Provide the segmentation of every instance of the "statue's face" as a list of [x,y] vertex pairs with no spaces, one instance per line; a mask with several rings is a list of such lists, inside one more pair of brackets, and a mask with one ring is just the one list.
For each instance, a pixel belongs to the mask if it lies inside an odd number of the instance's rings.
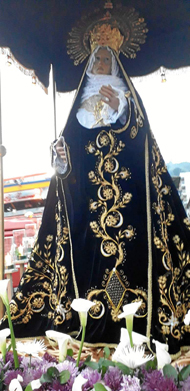
[[111,70],[112,60],[111,53],[106,49],[101,48],[96,52],[95,57],[95,61],[92,69],[92,73],[96,75],[100,74],[107,75],[111,74]]

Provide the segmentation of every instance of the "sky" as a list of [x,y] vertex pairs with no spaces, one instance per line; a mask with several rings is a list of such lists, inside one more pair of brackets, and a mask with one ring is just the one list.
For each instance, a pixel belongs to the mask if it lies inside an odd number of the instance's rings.
[[[40,85],[32,83],[32,77],[23,73],[13,64],[8,66],[5,55],[0,54],[1,79],[2,131],[2,135],[3,145],[6,147],[7,153],[3,160],[3,166],[4,178],[12,178],[27,175],[31,175],[44,172],[52,174],[50,162],[50,144],[55,139],[55,135],[53,113],[53,101],[51,91],[51,81],[48,95]],[[190,161],[189,142],[189,137],[190,125],[189,116],[190,112],[188,90],[190,83],[190,67],[177,70],[165,70],[166,82],[162,82],[160,70],[146,76],[133,79],[133,83],[140,94],[145,106],[149,119],[152,130],[156,138],[166,163],[171,162],[176,163],[184,161]],[[56,101],[57,117],[57,135],[63,128],[73,100],[74,92],[64,94],[57,93]]]
[[190,162],[190,139],[189,135],[190,129],[190,123],[189,119],[190,111],[190,100],[189,96],[190,80],[190,67],[173,70],[165,69],[165,77],[166,81],[162,82],[160,69],[149,75],[139,78],[134,78],[133,82],[143,101],[149,118],[150,125],[166,163],[173,162],[171,163]]

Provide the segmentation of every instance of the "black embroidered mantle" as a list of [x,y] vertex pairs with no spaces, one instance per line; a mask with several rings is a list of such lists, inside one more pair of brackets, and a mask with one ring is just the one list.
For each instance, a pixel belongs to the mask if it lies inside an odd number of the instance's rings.
[[[70,162],[69,170],[64,177],[56,175],[52,179],[49,190],[41,228],[26,271],[11,302],[11,311],[16,337],[43,335],[47,329],[51,328],[77,336],[80,328],[78,315],[69,307],[74,297],[91,299],[97,304],[89,311],[86,336],[86,341],[95,344],[119,343],[120,328],[125,326],[124,320],[118,320],[118,314],[122,312],[122,306],[133,301],[143,300],[134,322],[134,330],[169,344],[171,353],[178,353],[180,346],[189,344],[190,327],[184,325],[183,319],[190,306],[190,293],[189,289],[190,273],[190,224],[187,219],[177,192],[169,175],[155,140],[150,130],[147,118],[141,102],[130,83],[129,88],[131,93],[126,96],[129,108],[126,124],[122,127],[119,121],[114,125],[90,130],[80,126],[76,118],[76,110],[80,100],[81,87],[64,131]],[[1,327],[5,325],[5,319]]]

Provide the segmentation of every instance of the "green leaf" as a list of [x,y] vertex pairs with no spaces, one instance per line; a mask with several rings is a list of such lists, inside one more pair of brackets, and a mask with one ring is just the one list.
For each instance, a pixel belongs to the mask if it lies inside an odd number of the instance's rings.
[[96,383],[94,386],[95,391],[107,391],[105,387],[100,383]]
[[7,348],[7,350],[6,348],[7,352],[9,352],[11,348],[12,344],[10,343]]
[[42,375],[40,379],[41,384],[42,383],[47,383],[45,382],[50,383],[52,382],[52,377],[50,376],[46,373]]
[[116,366],[121,370],[124,375],[131,375],[133,374],[133,370],[125,365],[121,363],[117,362],[115,362],[115,366]]
[[67,352],[67,356],[72,357],[73,357],[73,350],[72,349],[68,349]]
[[102,371],[102,375],[104,375],[110,366],[115,366],[114,362],[113,362],[109,360],[104,359],[101,363],[101,367],[99,364],[99,371]]
[[186,380],[187,378],[190,374],[190,365],[186,365],[188,366],[183,367],[181,371],[180,370],[178,377],[179,375],[179,380],[182,381]]
[[47,373],[51,378],[54,377],[54,378],[58,376],[59,376],[59,372],[57,368],[55,367],[50,367],[49,369],[48,367]]
[[101,370],[101,374],[103,378],[105,374],[106,373],[108,368],[104,366],[102,366]]
[[25,388],[25,391],[32,391],[32,388],[30,384],[26,386],[28,387]]
[[176,381],[178,377],[178,374],[176,370],[172,365],[168,364],[164,366],[163,369],[164,376],[168,377],[169,378],[174,378]]
[[102,366],[104,359],[105,358],[101,357],[98,362],[100,368]]
[[85,362],[85,365],[95,370],[96,368],[98,371],[99,367],[99,364],[95,362],[89,361],[91,362]]
[[104,358],[107,359],[110,357],[110,349],[108,347],[104,347]]
[[157,366],[157,359],[155,356],[154,360],[152,360],[148,361],[145,365],[145,368],[147,371],[151,369],[154,370],[156,370]]
[[59,378],[60,384],[64,384],[68,382],[67,381],[70,379],[70,375],[71,376],[69,371],[68,370],[64,370],[59,374]]
[[4,374],[3,369],[0,374],[0,382],[4,380]]
[[115,363],[112,361],[104,359],[105,360],[103,360],[101,365],[107,367],[111,366],[115,366]]
[[91,358],[91,355],[88,355],[85,361],[83,361],[85,362],[83,363],[90,362]]

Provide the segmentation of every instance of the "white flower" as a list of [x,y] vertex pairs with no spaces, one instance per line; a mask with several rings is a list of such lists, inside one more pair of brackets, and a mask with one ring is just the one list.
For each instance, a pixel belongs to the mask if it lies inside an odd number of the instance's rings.
[[164,366],[164,365],[172,363],[171,362],[171,358],[169,353],[168,352],[168,345],[160,342],[153,339],[152,341],[156,346],[156,351],[157,363],[157,367],[158,369],[162,369]]
[[133,347],[132,331],[133,329],[133,319],[135,314],[140,307],[142,303],[142,301],[136,301],[138,302],[133,302],[124,306],[123,307],[123,313],[122,313],[119,315],[118,316],[119,319],[125,318],[126,320],[126,326],[129,334],[129,338],[131,347]]
[[82,387],[88,380],[89,379],[85,379],[80,373],[75,379],[72,387],[72,391],[82,391]]
[[[145,336],[135,332],[132,332],[132,338],[134,345],[142,345],[144,343],[148,343],[149,339],[149,338]],[[125,328],[121,328],[120,343],[121,343],[125,346],[130,345],[130,340],[128,330]]]
[[184,318],[184,321],[185,325],[189,325],[190,323],[190,309],[186,314]]
[[87,322],[87,314],[90,308],[95,305],[95,303],[91,301],[85,299],[77,298],[79,299],[74,299],[72,303],[71,302],[71,307],[76,311],[79,313],[81,324],[82,327],[85,327]]
[[137,301],[139,302],[133,302],[124,306],[123,307],[123,314],[122,312],[119,316],[118,314],[118,318],[125,318],[130,315],[135,315],[135,314],[140,307],[142,303],[142,301]]
[[34,380],[30,383],[32,390],[34,390],[40,388],[42,384],[41,385],[40,379],[36,379],[38,380]]
[[133,369],[138,367],[144,364],[148,361],[149,361],[154,357],[151,355],[145,355],[145,348],[141,346],[134,346],[136,347],[127,346],[125,347],[120,343],[116,349],[112,357],[113,362],[114,361],[119,362]]
[[16,350],[20,353],[27,354],[25,355],[30,355],[41,360],[43,359],[40,356],[39,358],[39,353],[43,353],[46,349],[46,347],[44,343],[44,341],[39,340],[41,341],[33,340],[35,341],[30,341],[23,343],[19,341],[16,344]]
[[49,330],[45,332],[47,337],[56,341],[57,341],[59,349],[59,361],[61,362],[65,360],[67,353],[67,345],[69,341],[71,338],[69,335],[59,332],[53,330]]
[[9,389],[7,390],[12,391],[23,391],[23,389],[20,383],[21,381],[22,383],[23,379],[19,374],[16,379],[12,379],[9,385]]
[[8,306],[9,304],[9,302],[7,292],[8,284],[10,280],[8,279],[3,279],[5,280],[0,280],[0,296],[5,306]]
[[6,351],[6,339],[10,334],[10,330],[11,329],[7,328],[0,331],[0,350],[3,356],[4,357],[5,357]]

